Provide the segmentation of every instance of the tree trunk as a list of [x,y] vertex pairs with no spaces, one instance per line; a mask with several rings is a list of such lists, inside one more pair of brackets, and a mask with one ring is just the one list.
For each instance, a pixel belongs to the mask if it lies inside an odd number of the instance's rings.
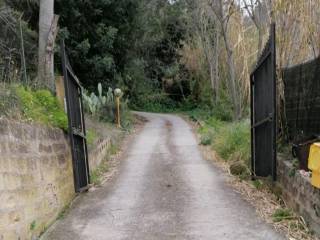
[[263,49],[262,49],[263,33],[263,32],[260,26],[257,26],[258,34],[258,48],[257,57],[257,61],[258,61]]
[[53,22],[54,22],[54,0],[40,0],[39,24],[39,37],[38,60],[38,82],[42,85],[46,86],[52,90],[54,90],[54,57],[53,52],[48,52],[48,41]]
[[235,66],[233,56],[233,52],[230,46],[230,44],[226,35],[227,34],[224,28],[222,32],[224,40],[227,54],[227,58],[229,75],[228,80],[229,90],[231,95],[231,99],[233,104],[234,119],[238,121],[241,117],[241,103],[240,94],[236,85],[236,79]]
[[213,103],[216,103],[216,87],[215,83],[214,64],[212,58],[211,60],[209,60],[210,77],[210,81],[212,90],[212,99]]
[[216,101],[217,103],[220,97],[219,92],[220,88],[219,73],[219,37],[217,33],[215,35],[214,55],[213,57],[214,59],[214,76],[216,92],[215,91],[216,97]]

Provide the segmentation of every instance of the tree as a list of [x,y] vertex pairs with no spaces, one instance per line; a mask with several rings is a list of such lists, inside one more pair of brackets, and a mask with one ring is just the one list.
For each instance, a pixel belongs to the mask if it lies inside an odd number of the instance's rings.
[[242,113],[241,104],[241,100],[239,88],[237,87],[236,76],[236,71],[234,57],[233,48],[232,48],[230,39],[228,35],[229,21],[232,16],[234,12],[235,5],[234,0],[212,0],[211,7],[220,25],[221,34],[223,39],[227,56],[228,70],[229,75],[227,79],[228,79],[228,88],[230,93],[233,106],[234,119],[240,119]]
[[258,34],[258,44],[257,59],[259,58],[262,51],[262,46],[264,30],[265,25],[270,21],[265,21],[267,20],[263,18],[263,13],[267,15],[267,7],[265,3],[260,0],[242,0],[242,2],[247,13],[250,18],[254,24],[257,30]]
[[52,90],[54,90],[54,45],[55,37],[57,33],[57,29],[58,17],[54,15],[54,0],[40,0],[39,23],[39,35],[38,58],[38,82],[48,87]]
[[213,103],[217,103],[219,99],[219,90],[220,86],[219,71],[219,43],[220,37],[218,24],[216,19],[214,15],[208,6],[207,2],[202,1],[198,1],[197,4],[197,10],[196,8],[194,19],[197,19],[196,22],[198,32],[204,49],[204,53],[208,64],[210,77],[210,82],[212,90],[212,97]]
[[61,28],[59,36],[65,40],[69,57],[74,70],[86,88],[94,90],[100,81],[104,87],[117,87],[122,85],[124,80],[122,74],[128,59],[128,54],[133,48],[133,40],[134,31],[139,28],[136,23],[136,19],[137,9],[139,1],[133,0],[102,0],[88,1],[66,0],[55,0],[55,8],[60,17],[59,22]]

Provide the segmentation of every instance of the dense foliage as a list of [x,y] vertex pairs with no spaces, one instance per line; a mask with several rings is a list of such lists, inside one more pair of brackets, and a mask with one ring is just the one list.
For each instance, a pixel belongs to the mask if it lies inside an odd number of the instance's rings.
[[[181,100],[184,90],[181,79],[186,71],[180,61],[179,50],[186,35],[186,26],[183,12],[185,8],[182,3],[172,5],[166,1],[143,0],[139,1],[129,0],[117,0],[80,1],[56,0],[56,12],[61,15],[60,22],[62,29],[59,36],[65,38],[68,48],[71,61],[76,72],[80,77],[86,88],[93,90],[100,81],[104,88],[113,87],[121,87],[124,91],[126,96],[131,100],[132,106],[150,108],[159,105],[171,106],[176,104],[168,98],[168,94],[175,100]],[[175,83],[179,82],[179,86]]]
[[[249,90],[249,74],[259,55],[268,34],[268,26],[272,20],[278,25],[277,39],[279,66],[283,67],[309,58],[319,53],[317,29],[315,24],[318,20],[318,3],[314,3],[296,0],[269,1],[259,0],[248,6],[248,1],[216,0],[99,0],[92,1],[55,0],[55,13],[60,15],[59,25],[60,29],[58,40],[64,38],[73,68],[87,90],[97,93],[96,86],[100,81],[104,90],[118,87],[122,88],[132,108],[148,110],[167,111],[178,107],[190,110],[200,105],[215,109],[225,119],[246,117],[248,112]],[[0,0],[0,10],[5,6],[6,11],[10,11],[11,17],[0,28],[3,33],[0,37],[0,41],[11,48],[0,51],[0,65],[5,66],[9,50],[15,53],[14,67],[10,66],[13,74],[18,67],[20,74],[21,50],[21,39],[19,35],[19,19],[22,15],[23,34],[26,47],[28,77],[33,78],[36,68],[35,54],[39,11],[38,0]],[[61,74],[59,47],[57,47],[55,62],[57,74]],[[0,11],[0,22],[7,12]],[[11,27],[11,32],[6,32],[7,27]],[[294,48],[299,49],[298,53]]]

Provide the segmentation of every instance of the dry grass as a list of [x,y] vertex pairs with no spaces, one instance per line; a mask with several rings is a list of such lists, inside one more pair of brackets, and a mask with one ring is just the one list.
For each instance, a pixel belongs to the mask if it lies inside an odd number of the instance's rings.
[[292,240],[320,240],[317,237],[312,235],[305,222],[303,218],[293,213],[289,217],[285,217],[280,220],[282,221],[275,222],[273,216],[278,209],[287,209],[285,204],[282,199],[278,197],[272,192],[270,188],[265,186],[260,188],[255,187],[252,181],[248,180],[242,180],[238,177],[232,176],[229,171],[229,163],[219,157],[210,147],[206,146],[201,146],[204,157],[208,160],[213,161],[215,165],[219,167],[229,175],[228,182],[229,185],[242,195],[244,199],[254,206],[258,215],[268,223],[273,225],[276,230],[277,231],[285,235],[287,239]]

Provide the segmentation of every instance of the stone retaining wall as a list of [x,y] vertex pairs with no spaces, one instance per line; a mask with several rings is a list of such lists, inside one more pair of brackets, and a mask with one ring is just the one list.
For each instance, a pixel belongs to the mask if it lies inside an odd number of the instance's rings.
[[27,240],[34,239],[49,225],[58,217],[60,212],[71,202],[75,195],[74,190],[72,162],[71,153],[67,137],[62,130],[50,128],[44,126],[33,124],[27,124],[19,122],[14,122],[2,119],[0,122],[0,240]]
[[90,151],[89,150],[88,156],[89,160],[89,164],[90,170],[93,170],[97,168],[106,157],[108,153],[108,149],[110,148],[111,144],[111,140],[108,138],[104,139],[101,139],[97,140],[95,148]]
[[293,167],[291,161],[286,160],[279,158],[278,161],[278,180],[282,187],[283,197],[284,200],[288,206],[298,212],[316,233],[316,234],[320,236],[320,190],[312,186],[310,182],[310,178],[304,176],[297,171],[293,176],[292,171]]

